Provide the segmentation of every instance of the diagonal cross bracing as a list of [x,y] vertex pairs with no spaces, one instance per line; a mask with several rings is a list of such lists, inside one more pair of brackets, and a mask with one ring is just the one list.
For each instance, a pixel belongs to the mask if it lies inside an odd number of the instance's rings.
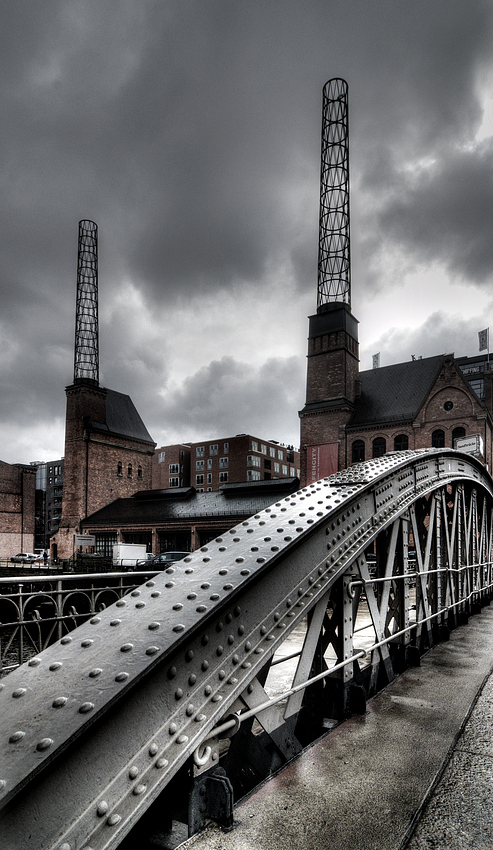
[[[326,618],[322,604],[345,576],[338,600],[344,607],[349,580],[364,552],[386,529],[390,529],[392,553],[397,551],[396,520],[408,516],[411,506],[435,491],[464,483],[482,492],[491,517],[492,481],[478,460],[447,450],[395,453],[367,462],[313,484],[252,517],[109,607],[1,681],[0,702],[3,730],[0,757],[0,833],[19,846],[26,846],[35,821],[39,845],[48,850],[67,850],[115,848],[176,773],[208,738],[245,695],[259,693],[258,677],[285,638],[312,610],[320,625]],[[377,652],[388,658],[383,646],[396,637],[388,634],[384,608],[375,610]],[[347,645],[339,638],[339,662],[353,658],[351,634],[344,632]],[[310,638],[296,681],[309,669],[316,641]],[[273,711],[266,725],[272,736],[283,726]],[[384,579],[394,577],[389,554]],[[300,706],[292,699],[285,720]],[[285,752],[297,751],[295,736]],[[455,541],[448,539],[450,561]],[[418,578],[423,593],[426,589],[425,578]]]

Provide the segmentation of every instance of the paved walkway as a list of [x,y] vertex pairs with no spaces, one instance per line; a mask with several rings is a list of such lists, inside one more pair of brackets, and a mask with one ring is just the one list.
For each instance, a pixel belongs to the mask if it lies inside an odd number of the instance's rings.
[[365,717],[354,716],[310,748],[284,770],[236,807],[234,829],[227,833],[212,825],[182,845],[187,850],[322,850],[425,850],[484,850],[493,848],[493,677],[493,604],[452,632],[450,640],[439,645],[421,659],[421,667],[410,669],[369,703]]

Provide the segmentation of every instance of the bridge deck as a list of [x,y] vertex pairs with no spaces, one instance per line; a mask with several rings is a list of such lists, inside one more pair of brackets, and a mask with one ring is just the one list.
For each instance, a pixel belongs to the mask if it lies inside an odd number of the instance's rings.
[[[475,706],[475,700],[493,665],[493,605],[450,634],[450,640],[437,646],[421,659],[421,666],[409,670],[369,702],[366,716],[353,716],[291,763],[285,770],[235,808],[235,828],[228,834],[212,825],[182,845],[187,850],[276,850],[283,848],[351,850],[421,850],[430,846],[452,849],[492,847],[493,833],[490,794],[493,772],[493,734],[490,723],[493,712],[493,682],[488,681]],[[459,736],[473,705],[474,711],[460,740]],[[419,819],[413,835],[410,828],[415,814]]]

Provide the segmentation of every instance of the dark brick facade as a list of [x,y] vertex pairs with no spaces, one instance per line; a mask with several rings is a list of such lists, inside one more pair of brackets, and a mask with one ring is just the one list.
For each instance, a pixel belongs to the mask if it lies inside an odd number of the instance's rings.
[[264,480],[300,477],[300,453],[293,448],[246,434],[240,434],[233,437],[209,440],[188,444],[165,446],[157,449],[153,460],[152,485],[154,489],[163,489],[192,486],[198,491],[210,492],[217,491],[226,483],[237,483],[252,480]]
[[[481,457],[491,471],[492,465],[492,410],[493,398],[491,369],[482,370],[482,400],[476,393],[451,354],[358,373],[356,323],[352,324],[347,305],[325,305],[329,312],[310,317],[310,332],[308,344],[306,403],[300,415],[301,473],[302,484],[347,467],[356,462],[374,457],[389,451],[433,447],[455,447],[455,440],[463,436],[481,437],[483,449]],[[328,328],[327,324],[340,325],[338,330]]]
[[100,387],[83,383],[67,387],[67,400],[62,515],[58,532],[51,540],[52,556],[57,557],[71,557],[73,550],[73,534],[79,532],[80,520],[117,498],[129,496],[139,490],[150,489],[152,485],[152,458],[155,447],[133,405],[128,397]]
[[35,487],[36,471],[35,467],[17,464],[13,465],[0,461],[0,558],[8,558],[20,552],[34,552],[35,513]]

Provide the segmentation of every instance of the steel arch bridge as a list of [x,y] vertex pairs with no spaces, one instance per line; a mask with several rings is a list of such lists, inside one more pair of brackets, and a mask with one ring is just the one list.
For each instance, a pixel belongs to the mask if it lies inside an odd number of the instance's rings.
[[[444,449],[399,452],[357,465],[303,489],[249,519],[123,597],[1,680],[0,833],[4,847],[36,846],[42,850],[105,850],[121,846],[135,825],[182,817],[192,835],[209,816],[230,825],[233,800],[299,753],[304,746],[351,712],[364,712],[367,699],[461,622],[489,601],[492,590],[493,481],[481,463],[470,456]],[[273,697],[268,678],[282,657],[290,672],[284,693]],[[290,654],[290,636],[302,635],[300,648]]]

